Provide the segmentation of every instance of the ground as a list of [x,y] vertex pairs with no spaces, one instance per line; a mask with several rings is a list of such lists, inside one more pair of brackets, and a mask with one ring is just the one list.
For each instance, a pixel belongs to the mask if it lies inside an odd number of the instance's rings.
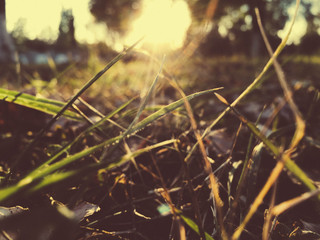
[[[245,56],[214,57],[206,58],[197,54],[186,60],[176,56],[167,57],[161,70],[159,63],[140,53],[131,53],[115,64],[74,103],[87,119],[77,120],[61,117],[29,148],[38,133],[53,116],[34,109],[3,100],[0,107],[1,148],[1,205],[12,210],[21,205],[20,215],[12,214],[0,220],[4,235],[15,236],[19,235],[24,239],[75,239],[184,239],[199,239],[199,235],[208,239],[220,239],[224,230],[230,238],[243,220],[282,155],[276,155],[267,145],[270,141],[280,152],[289,148],[296,126],[294,112],[284,100],[284,93],[272,68],[264,74],[261,84],[218,121],[220,115],[227,107],[225,100],[231,103],[245,90],[264,68],[269,58],[251,59]],[[267,228],[272,239],[315,239],[319,237],[319,202],[317,197],[310,198],[278,215],[268,215],[278,204],[310,191],[292,168],[283,168],[274,186],[264,198],[242,233],[241,239],[261,239],[263,227]],[[303,170],[312,186],[317,186],[319,176],[318,159],[320,146],[319,117],[319,57],[283,55],[279,59],[288,84],[292,89],[294,98],[306,126],[302,139],[289,156],[291,161]],[[113,57],[114,53],[103,60],[96,55],[89,56],[87,64],[74,64],[57,69],[47,68],[46,81],[35,68],[22,71],[23,84],[18,86],[10,80],[10,74],[3,76],[4,88],[13,89],[43,98],[66,102]],[[191,114],[182,96],[221,87],[217,92],[220,98],[209,92],[190,100]],[[218,198],[212,199],[212,181],[207,175],[212,169],[223,205],[219,207]],[[262,138],[254,136],[246,121],[254,123],[268,139],[261,145]],[[193,152],[198,136],[207,132],[203,139],[204,152],[197,146]],[[160,69],[160,74],[154,90],[149,94],[149,90]],[[203,152],[209,158],[204,161]],[[193,119],[197,127],[191,124]]]

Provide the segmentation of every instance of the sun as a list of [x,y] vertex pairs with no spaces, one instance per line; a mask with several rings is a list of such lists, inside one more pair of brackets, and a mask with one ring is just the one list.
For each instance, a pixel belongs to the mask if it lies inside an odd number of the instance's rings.
[[137,19],[132,22],[131,30],[127,36],[126,41],[129,44],[144,36],[144,46],[150,48],[173,50],[182,47],[186,36],[186,33],[191,23],[191,13],[186,2],[182,0],[143,0],[141,14]]

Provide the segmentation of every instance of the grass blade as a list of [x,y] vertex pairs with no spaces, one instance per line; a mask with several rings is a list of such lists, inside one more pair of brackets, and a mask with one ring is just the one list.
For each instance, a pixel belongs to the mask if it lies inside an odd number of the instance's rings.
[[160,67],[160,69],[156,77],[153,82],[140,106],[136,115],[134,119],[126,131],[124,135],[125,136],[129,133],[131,129],[134,125],[139,119],[141,115],[147,104],[148,100],[149,100],[158,80],[163,67],[164,62],[164,58],[163,61]]
[[64,181],[73,177],[73,176],[83,174],[85,171],[86,175],[87,175],[99,169],[104,169],[102,168],[109,170],[113,168],[117,167],[127,162],[129,162],[132,157],[137,157],[142,154],[146,152],[148,152],[154,149],[168,145],[173,143],[177,141],[175,140],[167,140],[138,150],[129,154],[127,154],[122,157],[117,161],[109,164],[101,163],[95,164],[88,167],[84,167],[83,169],[67,171],[68,172],[54,172],[43,177],[41,181],[31,188],[29,192],[34,192],[39,190],[45,187]]
[[[176,101],[168,105],[161,108],[156,112],[150,115],[141,121],[136,124],[128,133],[128,134],[132,134],[144,128],[151,123],[156,120],[160,118],[169,112],[170,112],[183,105],[185,100],[185,99],[182,98],[182,99]],[[223,88],[213,88],[215,89],[211,89],[195,93],[185,97],[189,101],[195,98],[205,94],[212,93],[221,89]]]
[[[194,231],[200,236],[199,228],[197,224],[191,219],[181,214],[180,216],[185,223]],[[206,231],[205,234],[205,239],[208,240],[214,240],[214,238],[212,238]]]
[[[8,90],[1,88],[0,89],[0,99],[7,102],[11,102],[15,104],[19,105],[36,110],[52,115],[54,115],[58,113],[64,105],[64,103],[59,101],[36,97],[29,94],[18,92],[19,91]],[[69,110],[67,110],[61,115],[70,119],[79,121],[83,119],[80,115],[76,113]]]

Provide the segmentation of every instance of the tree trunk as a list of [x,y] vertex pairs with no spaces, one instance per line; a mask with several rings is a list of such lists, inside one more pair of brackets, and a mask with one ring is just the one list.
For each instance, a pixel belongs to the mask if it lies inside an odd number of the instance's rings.
[[18,62],[15,56],[15,47],[12,39],[8,33],[7,31],[6,24],[5,4],[5,0],[0,0],[0,63],[14,63]]
[[264,18],[266,6],[265,7],[265,2],[261,0],[250,0],[248,1],[249,5],[249,14],[251,15],[252,19],[252,25],[251,44],[250,53],[251,57],[258,57],[261,53],[263,45],[263,41],[261,35],[255,12],[255,10],[256,6],[259,10],[262,21]]

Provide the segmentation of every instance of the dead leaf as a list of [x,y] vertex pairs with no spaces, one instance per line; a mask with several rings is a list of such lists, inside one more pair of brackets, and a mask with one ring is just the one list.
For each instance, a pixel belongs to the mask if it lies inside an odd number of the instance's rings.
[[100,211],[100,207],[97,205],[90,203],[86,202],[82,202],[72,209],[74,213],[74,219],[79,222],[81,221],[85,218],[92,215],[96,212]]

